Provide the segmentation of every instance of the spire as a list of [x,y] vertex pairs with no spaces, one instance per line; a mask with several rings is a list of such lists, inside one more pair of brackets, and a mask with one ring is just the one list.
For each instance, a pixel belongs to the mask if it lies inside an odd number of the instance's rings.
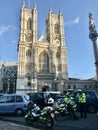
[[36,7],[36,3],[34,6],[35,11],[37,8]]
[[53,13],[52,12],[52,8],[49,9],[49,14]]
[[34,9],[32,10],[37,11],[37,8],[35,3],[34,8]]
[[25,7],[25,1],[23,0],[22,3],[22,7]]
[[59,9],[59,15],[62,15],[61,9]]

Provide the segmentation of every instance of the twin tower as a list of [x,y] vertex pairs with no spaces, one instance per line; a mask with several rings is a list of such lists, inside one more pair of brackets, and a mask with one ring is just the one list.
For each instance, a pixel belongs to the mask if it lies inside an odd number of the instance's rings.
[[18,64],[17,77],[17,81],[16,92],[19,93],[24,92],[22,93],[27,93],[36,91],[51,90],[62,90],[64,85],[64,80],[68,78],[67,58],[65,41],[64,30],[64,20],[63,16],[61,12],[58,13],[60,14],[55,14],[50,10],[46,19],[46,36],[42,35],[38,38],[38,11],[35,5],[33,9],[27,8],[26,7],[24,3],[23,4],[21,9],[20,22],[20,30],[18,46]]

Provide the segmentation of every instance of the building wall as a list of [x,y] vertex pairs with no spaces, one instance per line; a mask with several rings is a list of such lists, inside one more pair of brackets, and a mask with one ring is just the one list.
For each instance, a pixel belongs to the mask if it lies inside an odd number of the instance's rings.
[[59,83],[62,88],[64,86],[61,86],[60,79],[62,82],[62,79],[67,79],[68,77],[67,59],[67,55],[64,34],[64,23],[63,16],[61,12],[58,14],[54,14],[50,11],[48,14],[46,21],[46,37],[42,35],[40,36],[42,37],[38,38],[38,26],[37,28],[38,22],[38,12],[36,7],[35,5],[34,9],[29,9],[27,8],[23,5],[21,9],[21,13],[20,30],[20,36],[18,44],[18,59],[17,78],[17,85],[16,92],[18,93],[22,92],[37,91],[42,91],[43,87],[45,87],[50,90],[54,90],[55,88],[55,83],[57,79],[59,79]]
[[[37,91],[42,91],[43,87],[46,87],[48,91],[52,90],[55,91],[53,90],[60,91],[66,91],[70,89],[75,89],[73,90],[82,89],[93,89],[97,91],[98,93],[98,84],[96,79],[83,80],[77,79],[70,79],[70,78],[66,80],[67,79],[59,80],[61,79],[52,80],[52,78],[51,74],[49,75],[50,74],[45,75],[39,74],[38,79],[37,78],[38,82],[36,80],[33,82],[37,82]],[[9,62],[4,62],[1,67],[0,82],[0,92],[9,93],[16,93],[16,86],[17,64]],[[31,86],[26,86],[25,89],[25,93],[30,92],[36,91],[35,83],[34,85],[33,83],[31,88]],[[25,86],[25,81],[24,84]],[[23,92],[24,94],[24,91]]]
[[75,90],[80,89],[93,89],[97,91],[98,91],[97,88],[98,90],[97,80],[95,79],[96,80],[91,79],[87,80],[82,80],[76,79],[72,80],[68,79],[70,80],[65,80],[64,85],[64,90],[73,89]]
[[16,86],[17,72],[17,64],[16,63],[8,62],[4,61],[2,64],[1,69],[1,87],[2,85],[1,89],[2,93],[15,93],[16,91]]

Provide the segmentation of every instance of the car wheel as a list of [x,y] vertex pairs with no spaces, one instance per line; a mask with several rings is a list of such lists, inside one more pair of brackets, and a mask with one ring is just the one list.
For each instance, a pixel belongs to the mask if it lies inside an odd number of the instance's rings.
[[87,112],[94,113],[96,112],[96,107],[92,104],[90,105],[89,105],[87,110],[89,111]]
[[17,109],[15,112],[16,117],[17,116],[19,116],[23,115],[23,110],[21,109]]

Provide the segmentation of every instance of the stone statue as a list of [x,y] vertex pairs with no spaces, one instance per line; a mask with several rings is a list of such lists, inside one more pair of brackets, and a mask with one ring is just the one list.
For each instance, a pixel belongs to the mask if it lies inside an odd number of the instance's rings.
[[92,17],[92,15],[93,14],[89,13],[89,29],[90,33],[96,33],[96,25],[95,27],[94,21]]

